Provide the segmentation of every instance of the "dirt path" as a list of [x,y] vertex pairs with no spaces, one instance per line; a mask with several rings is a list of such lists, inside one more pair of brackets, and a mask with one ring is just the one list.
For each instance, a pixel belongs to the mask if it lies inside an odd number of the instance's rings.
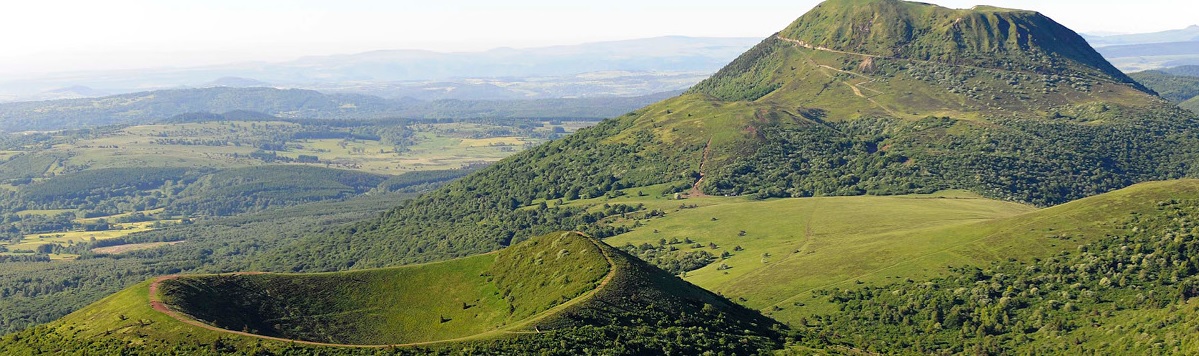
[[702,197],[707,196],[699,188],[705,177],[705,170],[706,164],[709,158],[712,139],[710,138],[707,142],[703,151],[702,157],[699,169],[699,179],[693,184],[692,188],[688,194],[688,197]]
[[[883,105],[870,96],[864,94],[862,89],[871,91],[878,95],[884,94],[881,91],[863,86],[876,81],[877,79],[870,76],[817,63],[809,57],[811,63],[821,68],[865,79],[865,81],[856,84],[850,81],[840,81],[845,85],[849,86],[853,93],[857,96],[862,98],[891,115],[899,118],[898,113]],[[789,39],[779,36],[779,39],[796,45],[804,48],[843,54],[860,56],[870,58],[879,58],[872,55],[834,50],[821,47],[815,47],[798,40]],[[831,78],[836,78],[832,75],[824,73]]]
[[[421,346],[443,343],[466,341],[504,334],[533,334],[543,332],[536,328],[532,331],[519,330],[557,312],[591,299],[596,293],[606,286],[613,280],[616,273],[616,265],[608,251],[603,248],[597,240],[590,236],[584,235],[600,252],[609,264],[609,271],[596,287],[586,293],[559,305],[541,312],[520,322],[491,331],[457,338],[409,343],[374,345],[337,344],[281,338],[224,329],[202,322],[172,309],[159,299],[159,285],[164,281],[183,277],[179,275],[170,275],[157,277],[149,286],[148,298],[152,308],[170,317],[186,324],[217,332],[282,342],[315,346],[358,348],[377,348]],[[267,274],[267,272],[239,272],[231,275],[254,275]]]
[[858,53],[836,50],[818,46],[814,46],[803,41],[787,38],[780,34],[775,37],[781,40],[804,48],[823,51],[828,52],[867,57],[874,58],[883,58],[880,56],[861,53]]
[[103,254],[120,254],[128,252],[142,250],[158,248],[159,247],[183,243],[186,241],[174,241],[170,242],[158,242],[134,244],[126,244],[92,249],[91,252]]

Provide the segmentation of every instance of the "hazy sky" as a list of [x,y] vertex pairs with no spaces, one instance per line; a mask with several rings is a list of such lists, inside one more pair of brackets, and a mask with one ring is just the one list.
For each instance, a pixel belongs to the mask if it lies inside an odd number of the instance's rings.
[[[156,0],[16,0],[0,4],[0,75],[17,76],[30,73],[106,69],[185,66],[255,60],[280,61],[307,55],[350,53],[381,49],[425,49],[441,51],[471,51],[502,47],[526,47],[671,35],[737,37],[765,37],[787,25],[820,1],[814,0],[769,1],[687,0],[607,0],[601,1],[495,0]],[[1149,32],[1187,27],[1199,21],[1192,11],[1181,9],[1180,0],[989,0],[989,5],[1037,10],[1080,32]],[[960,8],[972,6],[983,0],[924,0],[945,6]]]

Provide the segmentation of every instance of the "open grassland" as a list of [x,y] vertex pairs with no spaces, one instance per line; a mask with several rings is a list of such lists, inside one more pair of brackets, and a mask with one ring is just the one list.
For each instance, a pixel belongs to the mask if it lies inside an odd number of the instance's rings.
[[387,145],[379,141],[365,140],[348,141],[337,139],[321,139],[303,140],[288,150],[279,152],[280,156],[298,159],[300,155],[316,156],[331,163],[335,166],[375,173],[396,174],[411,171],[456,169],[471,164],[493,162],[541,141],[532,139],[512,136],[477,139],[444,137],[432,132],[418,134],[419,139],[417,144],[409,147],[401,153],[393,152],[394,146]]
[[57,215],[68,212],[74,212],[74,209],[46,209],[42,210],[24,210],[16,212],[17,216],[26,216],[31,215],[44,216],[48,217]]
[[[663,217],[646,220],[634,231],[605,240],[613,246],[649,244],[656,245],[662,240],[693,240],[695,245],[674,244],[681,251],[706,250],[717,256],[729,251],[729,256],[686,274],[686,280],[765,312],[783,322],[795,322],[814,314],[837,312],[827,299],[812,293],[818,290],[854,288],[859,285],[879,285],[907,280],[923,280],[949,273],[949,267],[980,266],[1013,258],[1023,260],[1050,256],[1058,252],[1071,250],[1110,232],[1112,221],[1136,211],[1144,199],[1162,199],[1162,189],[1199,188],[1199,181],[1151,182],[1095,197],[1040,210],[1023,205],[980,198],[962,193],[881,197],[831,197],[753,201],[742,198],[710,197],[672,201],[685,207],[672,209]],[[649,199],[647,206],[662,206],[661,199]],[[635,197],[616,198],[635,202]]]
[[[1033,211],[1033,207],[981,198],[966,193],[950,192],[946,194],[879,197],[874,196],[805,198],[756,201],[744,198],[709,197],[670,201],[676,206],[663,217],[649,220],[632,232],[607,239],[612,246],[656,244],[661,240],[693,240],[697,245],[677,244],[681,251],[703,250],[719,256],[728,251],[728,257],[686,274],[687,280],[758,309],[768,309],[772,306],[786,304],[787,311],[802,315],[821,304],[810,297],[810,291],[842,284],[873,281],[884,282],[896,276],[917,277],[941,271],[953,257],[937,255],[954,241],[954,236],[936,233],[938,229],[986,221]],[[791,308],[801,302],[809,308]],[[783,321],[788,321],[787,315],[779,315]]]

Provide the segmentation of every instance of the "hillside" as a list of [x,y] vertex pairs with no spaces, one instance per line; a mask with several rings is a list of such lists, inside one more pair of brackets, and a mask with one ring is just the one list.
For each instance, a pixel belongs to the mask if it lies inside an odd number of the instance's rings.
[[[275,351],[307,348],[322,354],[356,354],[395,344],[424,344],[418,348],[398,349],[403,353],[449,352],[468,349],[477,352],[531,352],[550,350],[567,353],[601,345],[610,349],[611,336],[621,337],[625,353],[720,351],[742,353],[777,347],[773,330],[775,323],[718,296],[670,276],[598,241],[573,233],[551,233],[497,253],[425,265],[314,275],[238,274],[168,277],[142,283],[89,306],[55,323],[5,337],[0,346],[2,353],[47,352],[86,353],[119,350],[133,355],[165,352],[240,353],[254,350]],[[325,343],[379,346],[364,349],[285,341],[292,338]],[[730,338],[741,340],[734,344],[715,341]]]
[[[605,218],[638,210],[636,204],[590,209],[557,203],[639,191],[633,188],[667,184],[662,196],[733,195],[759,198],[927,193],[947,189],[965,189],[990,198],[1049,206],[1121,188],[1138,182],[1195,175],[1193,165],[1199,146],[1197,117],[1151,94],[1109,66],[1070,31],[1037,13],[986,8],[958,10],[888,0],[826,2],[778,35],[769,38],[690,91],[518,154],[438,191],[398,207],[378,219],[337,230],[333,236],[312,237],[267,259],[273,264],[296,264],[298,269],[325,270],[428,261],[436,256],[463,256],[497,249],[531,236],[562,229],[583,229],[599,237],[620,234],[623,228],[592,224]],[[857,21],[858,17],[877,13],[878,36],[809,38],[819,28]],[[930,29],[911,38],[885,36],[888,22]],[[884,54],[874,42],[911,43],[912,50]],[[413,238],[397,239],[393,236],[435,236],[441,240]],[[995,32],[979,29],[985,22],[997,27]],[[954,24],[958,16],[977,19]],[[1004,63],[987,62],[988,58],[1004,58]],[[928,54],[942,47],[944,56]],[[984,57],[979,50],[999,53]]]
[[[798,329],[800,344],[815,349],[844,347],[884,354],[929,353],[938,350],[971,354],[1001,354],[1031,352],[1077,353],[1190,354],[1199,346],[1184,336],[1194,325],[1197,272],[1192,267],[1197,252],[1191,230],[1199,196],[1199,180],[1149,182],[1043,209],[985,199],[961,192],[881,197],[825,197],[759,201],[730,197],[700,197],[677,202],[630,195],[592,200],[596,204],[643,204],[664,214],[618,221],[634,230],[604,241],[664,268],[670,268],[688,280]],[[1136,336],[1121,330],[1138,330]]]
[[1177,104],[1181,107],[1199,113],[1199,66],[1188,65],[1176,67],[1132,73],[1129,75],[1134,79],[1155,91],[1163,98]]
[[[1194,217],[1199,210],[1199,181],[1186,180],[1147,183],[1016,217],[985,222],[953,231],[963,239],[983,238],[972,247],[955,254],[987,263],[952,263],[946,275],[926,280],[905,277],[871,286],[832,285],[811,295],[834,305],[836,312],[805,318],[801,328],[809,337],[876,353],[937,352],[980,354],[1194,354],[1199,348],[1193,337],[1199,281],[1196,266],[1199,256]],[[1028,245],[1057,244],[1038,251]],[[997,247],[1009,251],[996,253]]]

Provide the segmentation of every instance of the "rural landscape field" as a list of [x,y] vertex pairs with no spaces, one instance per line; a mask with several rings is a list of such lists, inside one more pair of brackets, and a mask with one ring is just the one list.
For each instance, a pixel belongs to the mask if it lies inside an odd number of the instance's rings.
[[[1082,17],[1083,5],[1044,4],[1045,10],[886,0],[829,0],[807,4],[756,4],[746,8],[756,37],[665,37],[486,51],[391,50],[311,56],[284,62],[147,67],[139,72],[93,69],[0,80],[0,98],[38,98],[0,104],[0,355],[188,355],[667,354],[671,355],[1078,354],[1189,355],[1199,353],[1199,153],[1199,49],[1196,27],[1133,34],[1079,33],[1072,26],[1119,12],[1154,11],[1169,19],[1156,4],[1095,5]],[[425,17],[488,8],[480,4],[405,8]],[[548,10],[564,17],[588,6],[575,4],[508,14],[514,19]],[[294,5],[336,20],[342,10],[317,2]],[[723,6],[715,11],[699,5],[687,16],[741,17]],[[765,7],[797,8],[769,29]],[[354,31],[374,22],[349,21],[336,31]],[[370,43],[378,33],[366,31],[350,46]],[[35,86],[75,85],[39,93]],[[493,25],[495,37],[511,29]]]

